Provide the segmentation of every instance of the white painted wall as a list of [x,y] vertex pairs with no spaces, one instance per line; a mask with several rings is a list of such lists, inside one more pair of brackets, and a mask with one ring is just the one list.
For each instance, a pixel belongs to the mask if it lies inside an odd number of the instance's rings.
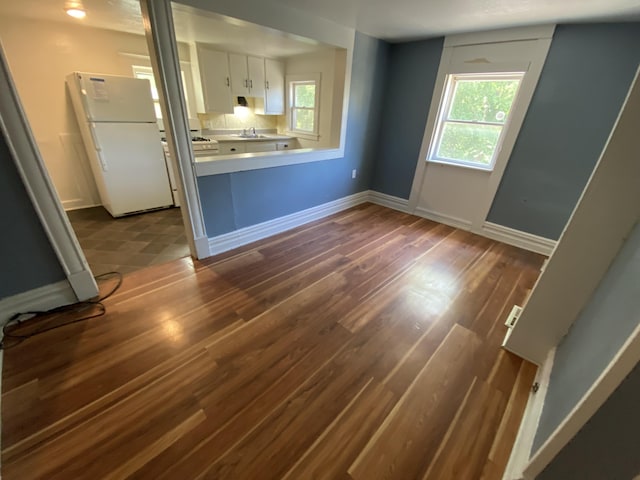
[[[65,84],[65,76],[72,71],[84,71],[132,76],[132,65],[150,65],[142,58],[124,54],[149,55],[144,36],[74,25],[17,18],[0,17],[0,35],[15,83],[39,148],[59,196],[65,209],[81,208],[100,204],[97,190],[88,163],[76,120]],[[189,58],[188,48],[181,48],[181,58]]]

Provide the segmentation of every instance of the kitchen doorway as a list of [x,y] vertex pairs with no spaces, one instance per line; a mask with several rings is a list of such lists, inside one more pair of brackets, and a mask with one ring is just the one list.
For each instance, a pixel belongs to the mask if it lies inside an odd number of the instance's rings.
[[[164,201],[145,212],[113,217],[106,210],[85,145],[72,104],[66,78],[71,72],[82,71],[134,78],[133,66],[150,60],[141,20],[138,32],[109,29],[110,21],[125,14],[120,10],[107,12],[106,4],[103,9],[93,9],[85,22],[66,17],[63,9],[53,8],[31,9],[32,17],[3,16],[0,22],[4,52],[34,140],[55,191],[94,275],[115,270],[124,273],[190,255],[189,233],[184,227],[180,208],[171,206],[174,200]],[[151,122],[155,128],[158,175],[168,176],[168,170],[154,117]],[[140,6],[129,4],[128,8],[137,7],[126,18],[141,18]],[[132,174],[133,183],[139,185],[146,180],[144,175]],[[114,142],[121,151],[126,141]],[[167,179],[167,198],[173,198]],[[131,26],[136,22],[122,22]]]

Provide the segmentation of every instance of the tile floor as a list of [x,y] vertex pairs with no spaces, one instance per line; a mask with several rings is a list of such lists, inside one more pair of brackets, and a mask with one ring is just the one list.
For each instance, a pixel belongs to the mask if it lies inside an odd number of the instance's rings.
[[101,206],[67,212],[69,218],[94,275],[98,275],[111,271],[118,271],[124,274],[152,265],[166,262],[189,255],[189,249],[179,207],[124,217],[115,219]]

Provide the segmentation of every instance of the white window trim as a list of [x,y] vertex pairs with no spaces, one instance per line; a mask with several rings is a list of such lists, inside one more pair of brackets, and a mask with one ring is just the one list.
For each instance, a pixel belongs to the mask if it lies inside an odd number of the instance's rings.
[[522,80],[526,72],[482,72],[458,73],[448,73],[446,77],[444,90],[442,94],[441,104],[432,137],[433,139],[429,147],[429,152],[426,158],[427,162],[444,164],[463,168],[467,168],[484,171],[493,171],[496,160],[501,150],[504,139],[510,127],[512,115],[510,113],[505,124],[500,124],[492,122],[465,122],[468,123],[476,123],[480,125],[495,125],[501,127],[501,131],[492,156],[490,163],[486,165],[481,164],[481,163],[435,156],[442,139],[442,131],[444,124],[448,121],[446,117],[453,100],[453,89],[457,78],[464,76],[466,80],[484,80],[500,78],[507,79],[518,79],[520,82],[512,103],[512,107],[517,104]]
[[[512,110],[511,121],[517,128],[512,128],[505,138],[499,155],[508,158],[511,153],[542,70],[556,25],[545,25],[534,27],[521,27],[510,29],[458,35],[445,37],[444,47],[439,66],[420,152],[416,160],[416,168],[412,184],[408,207],[409,212],[415,212],[418,205],[427,167],[431,163],[426,161],[445,80],[447,74],[458,73],[527,71],[519,90],[519,102],[525,102],[526,108],[515,114]],[[454,47],[474,47],[498,43],[526,41],[524,40],[536,40],[536,47],[527,54],[528,58],[506,63],[493,62],[481,54],[469,61],[453,62]],[[490,202],[481,204],[478,209],[480,215],[488,213],[506,166],[506,162],[497,161],[496,166],[492,172],[486,170],[474,171],[493,177],[487,186],[493,194]],[[441,165],[445,168],[450,165]]]
[[[303,139],[318,141],[320,137],[319,132],[319,123],[320,119],[319,114],[320,106],[321,84],[321,73],[312,73],[310,74],[295,74],[287,75],[285,80],[286,86],[286,111],[287,133]],[[291,109],[292,105],[291,90],[291,84],[294,82],[315,82],[316,90],[314,112],[314,131],[310,132],[302,130],[293,129],[291,124],[292,120]]]

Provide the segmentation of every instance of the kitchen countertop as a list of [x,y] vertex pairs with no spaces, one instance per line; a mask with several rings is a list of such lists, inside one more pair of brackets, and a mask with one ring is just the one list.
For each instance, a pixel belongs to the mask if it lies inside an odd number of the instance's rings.
[[244,142],[269,141],[292,140],[298,137],[288,135],[276,134],[261,134],[261,137],[243,137],[235,135],[214,135],[210,136],[211,139],[216,141],[220,143],[225,142]]

